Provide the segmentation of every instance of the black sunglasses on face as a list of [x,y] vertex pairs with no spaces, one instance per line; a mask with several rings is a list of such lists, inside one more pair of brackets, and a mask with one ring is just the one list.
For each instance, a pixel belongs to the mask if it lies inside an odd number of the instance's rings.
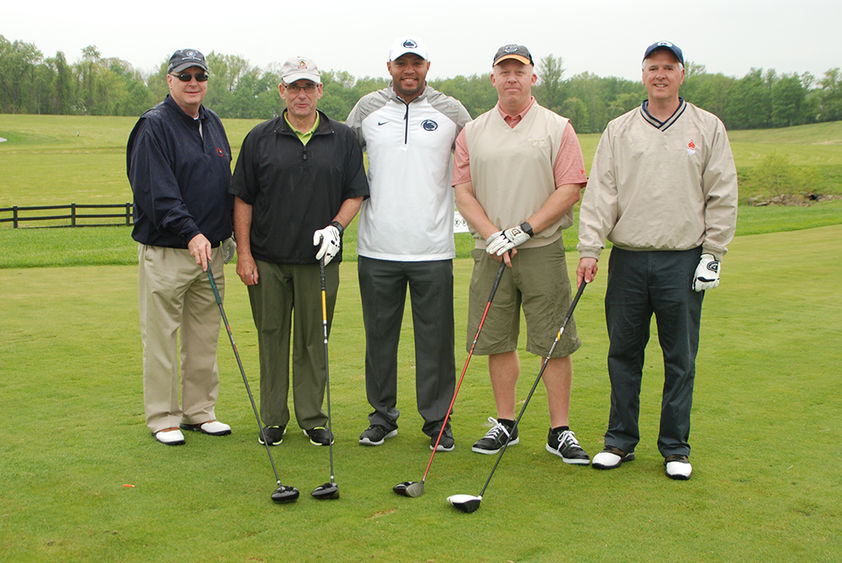
[[178,79],[183,82],[189,82],[194,76],[197,82],[203,82],[208,80],[209,76],[207,73],[196,73],[198,74],[182,73],[178,74],[172,73],[172,75]]

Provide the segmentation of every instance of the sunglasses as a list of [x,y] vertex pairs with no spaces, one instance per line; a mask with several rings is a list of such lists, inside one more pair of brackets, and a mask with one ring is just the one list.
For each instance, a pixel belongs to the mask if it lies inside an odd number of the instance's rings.
[[208,80],[209,76],[207,73],[198,73],[194,74],[186,73],[182,73],[178,74],[172,73],[172,75],[178,79],[183,82],[189,82],[194,76],[197,82],[203,82]]

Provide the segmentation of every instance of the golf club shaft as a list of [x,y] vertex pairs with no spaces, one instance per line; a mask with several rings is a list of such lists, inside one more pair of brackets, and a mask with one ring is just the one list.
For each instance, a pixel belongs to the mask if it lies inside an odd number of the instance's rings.
[[270,449],[268,441],[263,433],[263,428],[251,390],[233,337],[218,289],[213,277],[210,260],[207,261],[207,275],[224,324],[248,395],[265,447],[279,488],[282,487]]
[[321,258],[319,262],[320,270],[321,300],[323,321],[324,351],[327,405],[329,444],[330,474],[330,483],[335,486],[333,456],[333,441],[330,390],[329,373],[328,344],[328,331],[327,316],[326,293],[326,278],[324,258]]
[[482,316],[480,321],[470,349],[458,381],[444,420],[422,479],[422,483],[425,482],[439,443],[450,416],[457,396],[467,369],[475,348],[487,315],[506,267],[504,259],[500,265]]
[[509,444],[511,437],[515,432],[524,413],[547,367],[556,346],[560,340],[567,324],[587,284],[583,280],[568,310],[560,328],[544,360],[537,376],[504,445],[497,458],[489,476],[484,485],[479,495],[480,499],[483,496],[499,463]]

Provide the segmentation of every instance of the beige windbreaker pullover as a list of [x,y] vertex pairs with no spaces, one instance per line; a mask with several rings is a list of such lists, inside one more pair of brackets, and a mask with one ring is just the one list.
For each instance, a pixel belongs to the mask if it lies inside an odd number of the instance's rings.
[[666,123],[657,121],[641,106],[611,121],[600,139],[581,206],[578,249],[581,257],[599,258],[607,237],[615,246],[629,250],[687,250],[701,245],[704,252],[721,259],[734,235],[737,211],[737,175],[725,127],[715,115],[682,100],[679,107]]

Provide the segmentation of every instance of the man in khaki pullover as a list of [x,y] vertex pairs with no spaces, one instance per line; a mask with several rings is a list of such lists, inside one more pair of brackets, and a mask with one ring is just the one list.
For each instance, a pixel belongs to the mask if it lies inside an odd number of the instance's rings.
[[658,445],[669,478],[683,480],[691,478],[689,435],[690,417],[703,292],[719,284],[719,262],[735,232],[737,205],[737,178],[727,134],[719,118],[679,98],[679,88],[684,79],[683,52],[671,42],[658,42],[646,48],[641,75],[649,97],[641,106],[609,122],[598,146],[580,211],[578,283],[592,281],[597,273],[599,256],[607,238],[614,244],[609,260],[605,307],[609,338],[608,367],[611,384],[611,408],[604,450],[593,457],[593,468],[611,470],[632,459],[639,439],[638,419],[642,369],[652,313],[656,316],[665,374]]
[[[474,352],[488,357],[489,370],[496,406],[496,418],[490,417],[493,427],[471,449],[480,454],[497,454],[509,438],[509,446],[520,442],[515,422],[515,395],[519,369],[517,350],[521,306],[528,327],[526,350],[542,357],[547,354],[570,302],[570,286],[560,231],[572,224],[572,206],[578,201],[580,190],[586,181],[582,155],[576,134],[568,120],[536,104],[530,90],[537,79],[531,55],[523,45],[504,45],[494,55],[491,81],[498,93],[498,105],[465,126],[456,141],[453,181],[457,207],[468,223],[476,242],[469,303],[468,342],[469,349],[501,261],[507,265]],[[568,463],[586,465],[591,461],[570,429],[568,418],[572,370],[571,354],[581,345],[571,320],[542,377],[547,390],[550,427],[546,450]]]

